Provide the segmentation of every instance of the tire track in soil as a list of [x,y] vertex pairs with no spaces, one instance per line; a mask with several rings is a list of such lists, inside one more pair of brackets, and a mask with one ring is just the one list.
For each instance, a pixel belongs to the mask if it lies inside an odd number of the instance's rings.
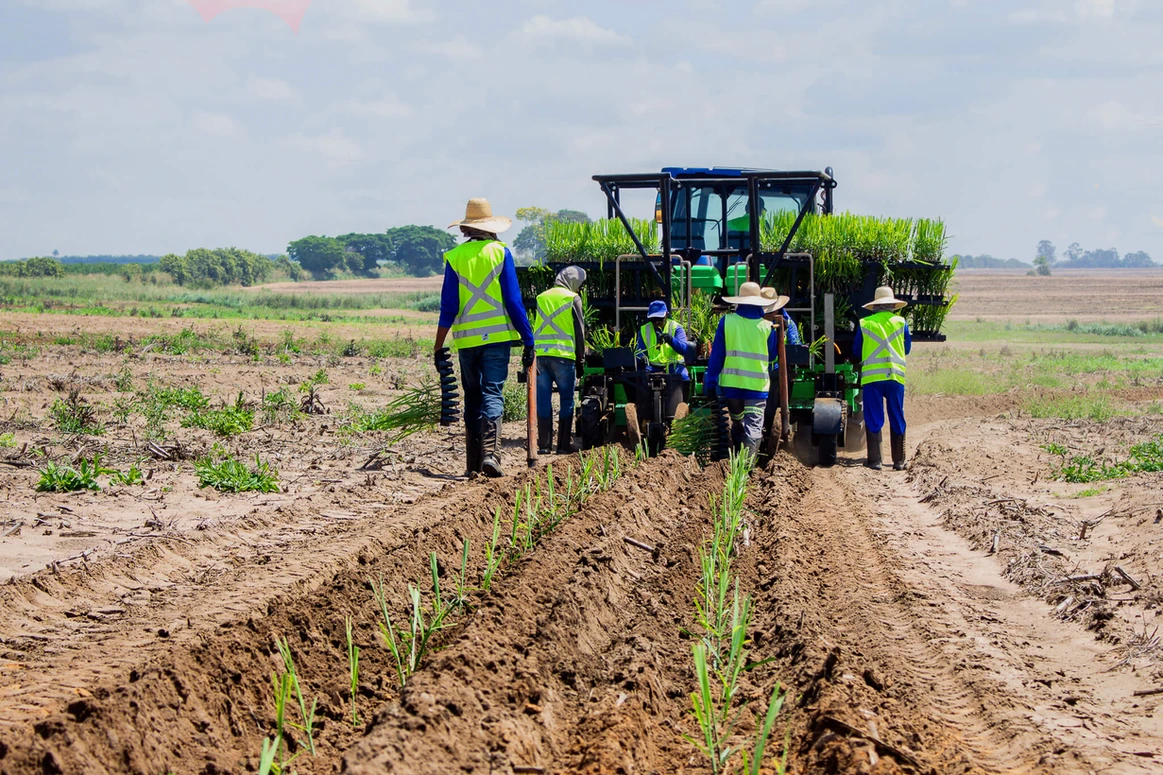
[[[306,694],[320,694],[318,758],[297,760],[300,773],[335,771],[342,753],[356,737],[350,725],[344,615],[353,615],[361,656],[360,712],[363,717],[394,693],[394,673],[384,649],[377,648],[376,611],[367,578],[382,574],[397,591],[428,574],[428,553],[434,550],[448,567],[459,560],[463,537],[473,541],[472,567],[481,567],[486,537],[492,537],[493,507],[511,510],[512,494],[528,477],[524,474],[495,482],[481,480],[433,494],[395,512],[367,518],[342,533],[305,539],[276,556],[230,568],[213,584],[174,590],[168,601],[78,636],[70,631],[16,643],[10,638],[0,644],[0,775],[55,773],[224,773],[255,769],[262,739],[272,733],[274,716],[270,674],[281,665],[272,641],[288,636]],[[57,608],[64,600],[83,606],[138,575],[158,571],[148,563],[187,569],[190,559],[173,550],[159,549],[59,576],[45,572],[6,587],[5,624],[19,631],[20,616],[36,620],[38,603]],[[164,638],[157,636],[158,623],[180,618],[189,628]],[[451,569],[442,583],[451,583]]]
[[[759,506],[756,526],[761,555],[768,555],[778,570],[756,593],[756,659],[764,655],[761,648],[774,648],[779,672],[803,695],[792,718],[792,764],[807,772],[914,771],[905,761],[859,738],[852,738],[830,719],[837,719],[862,731],[875,729],[880,739],[940,773],[1096,772],[1110,762],[1104,751],[1076,749],[1033,723],[1034,707],[991,677],[967,669],[967,663],[984,658],[940,600],[931,599],[931,585],[911,583],[895,552],[870,534],[872,515],[869,504],[848,487],[842,468],[809,470],[798,509],[785,515],[768,506]],[[751,503],[773,500],[767,493],[788,486],[778,474],[766,477]],[[785,470],[798,464],[781,458],[776,465]]]

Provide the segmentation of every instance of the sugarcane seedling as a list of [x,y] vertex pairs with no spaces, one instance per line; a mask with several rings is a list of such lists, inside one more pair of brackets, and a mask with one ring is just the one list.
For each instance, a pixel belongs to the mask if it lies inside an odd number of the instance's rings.
[[318,698],[314,698],[308,711],[288,641],[285,637],[280,640],[276,638],[276,646],[282,658],[286,675],[290,677],[292,691],[300,712],[301,724],[291,724],[290,726],[306,734],[309,752],[313,756],[317,755],[313,738],[315,713],[316,713]]
[[278,742],[274,742],[269,738],[263,738],[262,747],[258,770],[259,775],[268,775],[277,774],[278,771],[275,762],[278,750]]
[[486,593],[490,591],[493,580],[503,558],[497,550],[501,526],[501,514],[500,507],[496,507],[494,511],[494,522],[492,540],[486,548],[486,561],[481,583],[482,591]]
[[401,688],[405,686],[407,679],[410,674],[410,662],[405,662],[401,647],[404,636],[403,633],[399,634],[393,624],[388,609],[387,596],[382,574],[381,573],[378,589],[373,579],[368,579],[373,591],[373,595],[380,610],[383,621],[379,622],[381,636],[391,655],[394,663]]
[[286,707],[292,691],[292,680],[290,674],[286,673],[278,674],[272,672],[271,677],[275,700],[275,719],[276,733],[274,738],[273,755],[278,761],[271,765],[272,771],[276,773],[282,773],[286,766],[296,758],[298,754],[293,755],[290,759],[284,758],[286,749],[285,740],[285,731],[288,725],[286,718]]
[[[761,718],[756,713],[756,731],[753,745],[749,752],[746,748],[742,750],[744,772],[748,775],[759,775],[764,767],[764,759],[768,741],[778,715],[786,699],[786,692],[782,690],[782,685],[777,683],[772,694],[765,717]],[[779,775],[784,775],[790,741],[790,729],[789,727],[782,755],[780,759],[774,762],[773,770]]]
[[350,683],[350,692],[353,729],[361,724],[357,712],[356,701],[358,690],[358,667],[360,648],[354,643],[353,636],[352,621],[349,615],[345,620]]

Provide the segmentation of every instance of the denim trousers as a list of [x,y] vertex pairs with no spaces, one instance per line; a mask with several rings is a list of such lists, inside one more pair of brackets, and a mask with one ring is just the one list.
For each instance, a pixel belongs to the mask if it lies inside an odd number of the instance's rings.
[[464,418],[466,426],[471,429],[479,428],[482,417],[498,423],[503,415],[503,400],[502,387],[507,378],[511,347],[510,343],[498,343],[458,350],[464,403]]
[[564,418],[571,417],[574,410],[576,382],[575,360],[552,356],[537,357],[537,417],[548,420],[552,414],[552,392],[555,384],[560,397],[559,417]]

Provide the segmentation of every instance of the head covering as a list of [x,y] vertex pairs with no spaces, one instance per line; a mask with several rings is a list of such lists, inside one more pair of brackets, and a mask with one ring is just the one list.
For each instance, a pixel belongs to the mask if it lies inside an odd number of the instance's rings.
[[509,229],[512,225],[511,219],[501,216],[494,216],[489,201],[484,198],[474,198],[469,200],[466,206],[465,219],[453,223],[447,228],[462,227],[469,227],[481,231],[494,234],[499,234]]
[[650,303],[647,315],[647,319],[658,319],[665,318],[668,314],[668,309],[666,303],[660,300],[657,300]]
[[739,289],[739,294],[735,296],[723,296],[723,302],[733,305],[745,305],[756,306],[766,308],[770,306],[772,302],[762,296],[761,287],[758,283],[749,281],[742,284]]
[[579,267],[571,265],[561,270],[557,275],[555,279],[555,286],[564,288],[575,293],[579,292],[586,279],[586,274],[585,270]]
[[764,311],[769,314],[775,312],[783,308],[789,302],[789,297],[785,295],[779,295],[773,287],[763,287],[761,290],[761,296],[765,299],[769,300],[772,304]]
[[908,305],[907,302],[901,301],[895,298],[893,291],[890,286],[881,286],[875,289],[874,299],[870,302],[863,305],[865,309],[871,310],[882,307],[890,307],[894,310],[899,310]]

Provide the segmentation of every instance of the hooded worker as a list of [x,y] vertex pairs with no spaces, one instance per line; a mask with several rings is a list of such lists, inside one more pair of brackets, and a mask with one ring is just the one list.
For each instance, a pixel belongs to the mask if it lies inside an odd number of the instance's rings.
[[777,331],[765,317],[770,312],[778,311],[787,301],[787,297],[779,297],[774,301],[764,297],[759,283],[745,282],[740,287],[738,296],[723,296],[723,302],[737,306],[735,311],[724,315],[720,320],[710,352],[710,358],[705,377],[705,391],[708,397],[716,397],[725,402],[732,421],[732,442],[736,450],[743,448],[756,455],[762,441],[765,411],[771,383],[771,370],[778,357]]
[[466,241],[445,254],[445,270],[438,327],[435,342],[435,356],[438,366],[450,356],[443,346],[450,332],[460,363],[465,406],[466,446],[466,475],[481,473],[493,478],[503,476],[501,465],[501,420],[503,412],[503,385],[507,378],[511,349],[523,344],[522,367],[527,370],[534,362],[534,337],[521,297],[514,260],[509,248],[499,241],[498,235],[511,227],[512,222],[508,217],[494,216],[488,199],[479,198],[468,201],[465,218],[448,226],[459,228]]
[[586,335],[584,320],[584,312],[579,292],[586,279],[586,272],[578,266],[567,266],[556,275],[554,287],[537,296],[538,323],[536,328],[538,449],[539,454],[549,454],[553,437],[552,390],[556,386],[560,400],[557,454],[569,454],[578,450],[573,443],[573,416],[576,381],[583,373]]
[[908,304],[895,298],[892,288],[883,286],[876,289],[872,300],[863,307],[873,313],[861,319],[853,343],[853,352],[860,355],[861,363],[861,383],[867,442],[866,467],[876,470],[882,469],[882,454],[881,445],[886,405],[890,427],[890,444],[894,470],[904,470],[906,466],[905,439],[906,425],[903,407],[907,356],[911,350],[911,334],[906,320],[896,313]]

